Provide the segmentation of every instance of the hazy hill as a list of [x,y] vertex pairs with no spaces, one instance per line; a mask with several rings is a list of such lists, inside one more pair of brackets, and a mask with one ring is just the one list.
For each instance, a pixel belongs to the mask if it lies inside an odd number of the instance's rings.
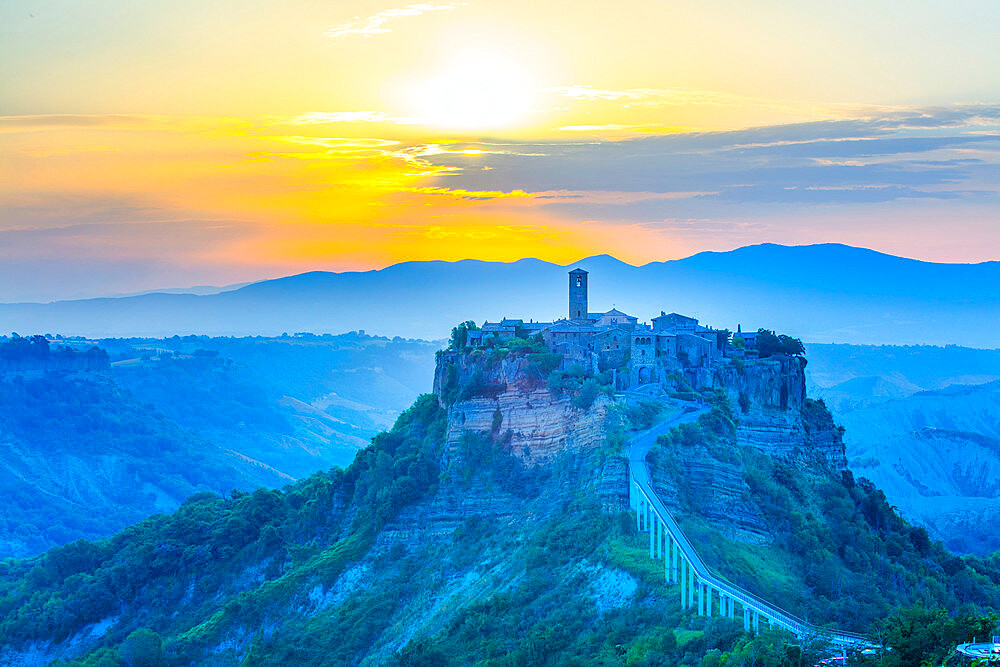
[[866,400],[875,400],[906,396],[924,390],[936,390],[955,384],[981,384],[1000,379],[1000,349],[977,349],[953,345],[943,346],[921,345],[847,345],[810,342],[806,344],[809,361],[807,373],[810,384],[810,392],[825,399],[832,408],[839,398]]
[[[106,339],[99,342],[112,356],[112,371],[117,381],[185,426],[216,442],[225,442],[297,478],[331,466],[346,467],[376,432],[388,427],[416,396],[428,389],[438,343],[403,339],[391,340],[351,333],[336,336],[303,334],[281,338],[213,338],[206,336],[173,337],[168,339]],[[222,362],[203,369],[194,361],[207,355],[216,354]]]
[[256,283],[236,290],[211,295],[159,294],[38,304],[0,304],[0,331],[55,331],[98,336],[200,334],[236,335],[362,329],[375,333],[441,339],[455,322],[513,316],[546,321],[565,313],[566,270],[577,265],[591,271],[590,296],[591,311],[617,307],[646,320],[662,310],[687,313],[717,327],[756,329],[765,325],[807,340],[860,343],[957,344],[984,347],[1000,346],[1000,329],[996,327],[998,303],[994,285],[1000,282],[1000,262],[967,265],[939,264],[910,260],[843,245],[783,246],[766,244],[722,253],[701,253],[685,259],[633,267],[608,256],[591,257],[563,267],[530,258],[507,264],[467,260],[456,262],[406,262],[378,271],[338,273],[314,272]]
[[1000,539],[993,527],[1000,516],[1000,485],[1000,387],[1000,351],[947,346],[865,346],[808,344],[809,393],[826,401],[837,422],[846,427],[845,440],[851,468],[856,475],[872,479],[909,520],[928,529],[934,538],[942,540],[954,551],[985,554],[1000,548]]
[[[25,358],[19,365],[4,357],[0,377],[0,557],[29,555],[80,538],[97,539],[157,512],[174,510],[185,498],[200,490],[228,494],[231,490],[281,486],[319,470],[348,466],[373,435],[388,425],[429,384],[437,345],[420,341],[388,340],[350,334],[337,336],[272,339],[210,339],[206,337],[101,340],[103,365],[84,372],[66,360],[88,359],[91,353],[55,354],[49,359]],[[87,351],[94,341],[69,341]]]
[[171,510],[191,494],[205,489],[227,494],[233,488],[252,489],[262,485],[279,486],[292,481],[288,476],[218,444],[206,442],[118,386],[106,373],[52,373],[36,376],[7,376],[0,379],[0,544],[0,557],[29,555],[80,538],[99,538],[157,512]]
[[1000,537],[995,528],[1000,518],[1000,381],[978,386],[952,386],[942,390],[925,392],[848,412],[837,418],[846,427],[845,442],[851,466],[857,475],[869,478],[885,491],[887,498],[910,520],[926,527],[935,539],[940,539],[954,551],[984,554],[1000,549]]

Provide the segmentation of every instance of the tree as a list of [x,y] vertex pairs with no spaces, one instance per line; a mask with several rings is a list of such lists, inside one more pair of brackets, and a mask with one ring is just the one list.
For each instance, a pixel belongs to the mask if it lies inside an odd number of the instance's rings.
[[768,357],[777,354],[782,354],[798,356],[804,356],[805,352],[804,346],[801,340],[783,334],[778,336],[772,331],[764,329],[759,329],[757,337],[757,347],[758,353],[761,358]]
[[120,656],[128,667],[151,667],[163,664],[162,639],[155,631],[146,628],[142,628],[131,633],[122,644],[119,650]]
[[468,331],[480,330],[474,321],[465,321],[452,329],[450,341],[450,348],[457,350],[461,350],[466,347],[468,338]]

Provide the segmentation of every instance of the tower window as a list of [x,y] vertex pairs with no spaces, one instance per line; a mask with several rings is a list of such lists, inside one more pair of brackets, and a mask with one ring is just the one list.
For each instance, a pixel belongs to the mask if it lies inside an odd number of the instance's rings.
[[582,286],[582,281],[581,277],[577,276],[576,279],[576,287],[578,287],[578,288]]

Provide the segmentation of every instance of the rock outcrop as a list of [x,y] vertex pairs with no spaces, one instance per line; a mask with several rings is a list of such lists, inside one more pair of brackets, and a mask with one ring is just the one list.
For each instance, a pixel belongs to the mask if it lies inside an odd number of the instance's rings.
[[482,397],[456,402],[449,411],[448,446],[455,447],[464,432],[489,433],[501,439],[509,446],[510,452],[530,465],[548,460],[567,451],[584,451],[598,448],[605,440],[605,417],[610,400],[601,394],[588,410],[577,409],[567,395],[556,399],[548,390],[538,389],[525,394],[514,388],[492,397]]
[[530,466],[553,458],[568,451],[585,451],[597,449],[605,440],[607,409],[611,402],[606,394],[600,392],[589,406],[577,406],[571,393],[555,394],[545,387],[544,354],[512,354],[495,360],[489,353],[478,351],[469,353],[445,352],[439,353],[434,382],[434,390],[442,404],[448,408],[448,448],[455,449],[466,432],[486,434],[498,442],[502,441],[509,451]]
[[820,459],[839,470],[847,467],[842,430],[836,427],[823,405],[809,400],[806,396],[805,359],[795,356],[777,355],[772,357],[723,366],[716,371],[715,385],[724,389],[729,395],[737,423],[737,445],[751,447],[772,456],[802,459]]
[[750,359],[721,366],[716,370],[715,377],[716,386],[723,388],[729,393],[734,403],[739,403],[744,413],[765,415],[800,410],[805,406],[806,396],[805,359],[797,356],[776,355],[762,359]]

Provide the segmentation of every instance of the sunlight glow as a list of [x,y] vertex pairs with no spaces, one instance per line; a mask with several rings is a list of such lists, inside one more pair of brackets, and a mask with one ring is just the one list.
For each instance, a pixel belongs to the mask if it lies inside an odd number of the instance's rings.
[[458,54],[446,69],[430,79],[422,81],[410,87],[408,95],[414,114],[421,124],[456,130],[508,127],[517,123],[530,109],[532,87],[527,74],[512,60],[492,52],[469,52]]

